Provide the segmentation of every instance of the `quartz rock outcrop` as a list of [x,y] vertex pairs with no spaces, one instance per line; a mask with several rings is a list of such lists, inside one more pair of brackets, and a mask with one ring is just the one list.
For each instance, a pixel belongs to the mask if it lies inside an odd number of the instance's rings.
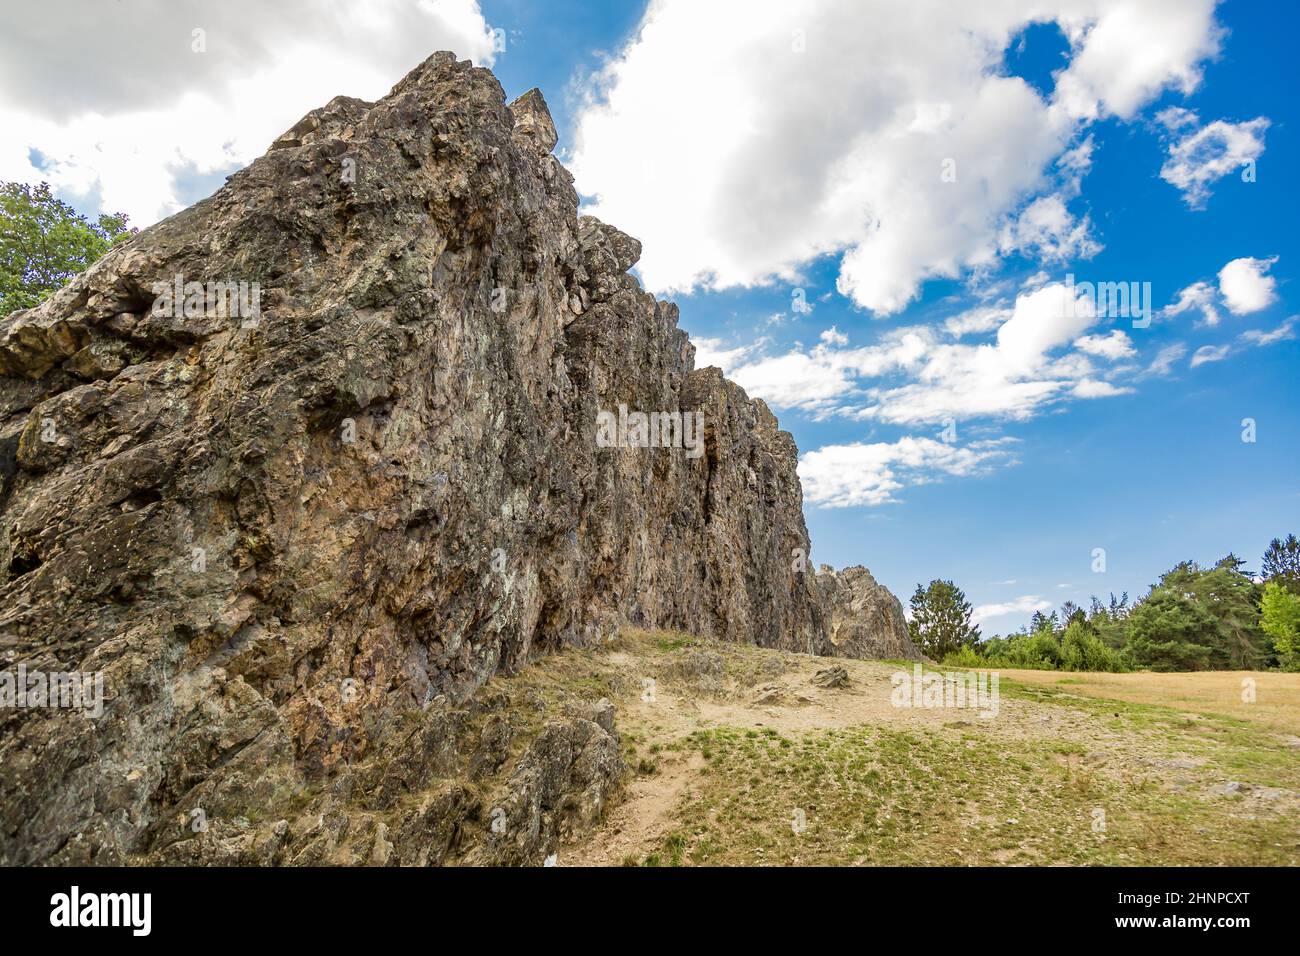
[[925,659],[910,639],[903,607],[898,598],[877,582],[864,566],[852,566],[837,572],[830,566],[822,564],[817,577],[831,621],[829,653],[834,656],[856,658],[901,659],[920,661]]
[[[627,622],[812,653],[843,653],[857,637],[833,643],[818,583],[791,559],[809,552],[793,441],[763,404],[694,359],[674,306],[647,295],[629,273],[641,247],[612,226],[580,216],[571,177],[551,154],[556,130],[536,90],[509,105],[491,72],[436,53],[375,104],[341,96],[305,117],[215,194],[119,246],[39,307],[0,320],[0,667],[103,675],[103,715],[50,707],[0,708],[0,863],[233,862],[535,862],[566,828],[599,811],[622,773],[610,715],[537,714],[540,731],[524,746],[482,685],[550,648],[598,643]],[[680,447],[600,446],[596,420],[621,407],[677,419],[657,433]],[[686,448],[682,416],[703,413],[696,449]],[[511,837],[493,842],[489,815],[500,809]]]

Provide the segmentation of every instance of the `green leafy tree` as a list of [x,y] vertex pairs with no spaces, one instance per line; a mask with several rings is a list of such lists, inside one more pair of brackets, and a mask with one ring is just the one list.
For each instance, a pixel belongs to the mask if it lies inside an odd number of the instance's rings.
[[1278,583],[1294,594],[1300,595],[1300,543],[1295,534],[1288,534],[1285,539],[1273,538],[1263,557],[1261,573],[1266,581]]
[[100,215],[94,223],[54,196],[46,182],[34,187],[18,183],[0,183],[0,316],[35,306],[104,254],[113,244],[134,234],[136,230],[127,228],[127,216],[123,214]]
[[1282,667],[1286,670],[1300,670],[1300,597],[1288,590],[1276,581],[1269,581],[1265,587],[1261,605],[1261,628],[1272,639]]
[[972,607],[961,590],[951,581],[933,580],[926,589],[919,585],[910,600],[911,614],[909,632],[913,643],[925,654],[934,660],[941,661],[949,654],[958,652],[962,647],[974,647],[980,640],[979,628],[972,625]]

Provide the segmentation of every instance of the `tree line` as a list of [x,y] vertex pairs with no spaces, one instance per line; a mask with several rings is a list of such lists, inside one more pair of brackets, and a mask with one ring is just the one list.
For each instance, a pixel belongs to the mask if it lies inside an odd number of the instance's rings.
[[973,611],[962,590],[951,581],[934,580],[926,588],[919,584],[910,601],[909,633],[913,642],[928,658],[953,666],[1018,668],[1116,672],[1140,669],[1175,671],[1275,669],[1300,672],[1300,542],[1293,533],[1269,543],[1258,574],[1245,570],[1245,562],[1231,553],[1207,567],[1186,560],[1163,574],[1142,599],[1131,603],[1127,593],[1104,602],[1094,596],[1086,609],[1069,600],[1053,613],[1035,612],[1029,624],[1013,634],[985,638],[972,620]]

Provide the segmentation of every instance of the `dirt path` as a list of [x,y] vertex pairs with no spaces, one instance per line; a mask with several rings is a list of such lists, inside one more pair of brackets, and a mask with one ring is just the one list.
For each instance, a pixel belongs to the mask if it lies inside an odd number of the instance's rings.
[[610,813],[604,825],[584,842],[565,850],[563,865],[582,866],[617,866],[630,859],[639,861],[652,852],[677,824],[676,810],[707,762],[697,753],[686,757],[675,757],[662,763],[654,776],[640,776],[630,784],[624,801]]

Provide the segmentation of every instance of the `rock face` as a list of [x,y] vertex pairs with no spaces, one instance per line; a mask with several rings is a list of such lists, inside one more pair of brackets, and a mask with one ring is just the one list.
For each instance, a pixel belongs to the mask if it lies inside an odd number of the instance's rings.
[[[834,644],[816,579],[791,558],[809,553],[793,442],[766,407],[710,368],[697,370],[675,306],[653,299],[627,272],[641,252],[638,242],[578,211],[570,175],[552,155],[556,130],[536,90],[508,106],[492,73],[437,53],[374,104],[340,96],[307,116],[214,195],[119,246],[41,306],[0,323],[0,667],[104,675],[103,716],[44,707],[0,709],[0,862],[440,862],[462,852],[479,861],[534,862],[572,820],[598,812],[622,772],[611,721],[549,714],[524,754],[512,750],[510,727],[475,690],[542,650],[601,641],[627,622],[812,653],[844,653],[858,636]],[[490,833],[482,789],[501,772],[512,840],[467,847],[466,832]],[[636,412],[677,415],[653,436],[674,447],[645,447]]]
[[924,659],[909,637],[903,606],[897,597],[877,582],[864,566],[852,566],[837,572],[829,565],[822,565],[816,579],[831,618],[830,653],[834,656],[856,658],[901,659],[920,661]]

